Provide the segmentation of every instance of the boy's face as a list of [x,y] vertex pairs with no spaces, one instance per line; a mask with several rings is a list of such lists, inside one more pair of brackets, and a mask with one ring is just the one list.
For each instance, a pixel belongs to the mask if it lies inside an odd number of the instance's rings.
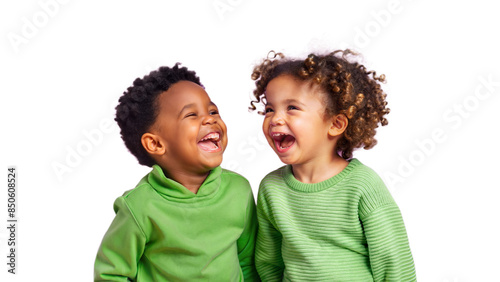
[[323,98],[323,94],[318,93],[317,89],[309,84],[299,81],[288,75],[282,75],[273,79],[268,83],[265,96],[266,100],[265,115],[263,126],[263,130],[267,140],[282,162],[293,165],[304,164],[313,160],[318,157],[324,157],[332,154],[333,147],[328,133],[331,123],[325,116],[325,107]]
[[161,139],[165,147],[165,161],[168,165],[168,169],[183,172],[205,173],[221,164],[223,153],[227,145],[227,129],[219,114],[217,106],[212,102],[203,88],[197,84],[189,81],[181,81],[174,84],[166,91],[158,96],[159,113],[155,122],[151,127],[151,131]]

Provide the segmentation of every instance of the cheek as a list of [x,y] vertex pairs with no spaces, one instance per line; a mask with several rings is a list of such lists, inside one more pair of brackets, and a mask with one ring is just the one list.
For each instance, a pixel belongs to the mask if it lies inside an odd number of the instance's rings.
[[225,149],[226,148],[228,144],[228,139],[227,132],[225,129],[224,132],[222,139],[222,144],[224,151]]
[[181,137],[181,136],[188,141],[196,141],[198,137],[200,129],[200,127],[196,124],[198,123],[189,123],[191,124],[187,124],[181,128],[178,129],[176,133],[177,136]]
[[263,122],[262,129],[265,137],[271,147],[273,147],[274,141],[269,134],[269,132],[270,118],[265,118]]
[[218,119],[220,120],[218,122],[221,129],[223,133],[223,141],[226,145],[228,141],[227,133],[228,134],[227,130],[227,126],[226,125],[222,119]]
[[290,129],[297,139],[297,143],[298,142],[306,140],[307,141],[313,139],[323,138],[323,136],[328,136],[328,130],[329,128],[328,123],[323,122],[321,119],[313,117],[309,119],[297,119],[293,121],[293,125],[290,125]]
[[218,123],[220,127],[223,132],[224,135],[228,134],[227,133],[227,127],[223,120],[221,119],[220,119],[216,122]]
[[263,121],[262,128],[263,132],[267,139],[267,137],[268,137],[270,121],[270,117],[265,117]]
[[290,122],[290,126],[292,131],[302,132],[306,132],[309,131],[315,127],[310,123],[305,120],[301,119],[295,119]]

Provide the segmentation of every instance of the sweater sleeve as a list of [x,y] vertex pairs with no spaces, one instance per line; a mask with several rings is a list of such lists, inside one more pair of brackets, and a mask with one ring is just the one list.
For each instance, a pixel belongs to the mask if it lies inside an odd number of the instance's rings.
[[413,259],[410,249],[406,231],[400,211],[396,204],[392,203],[381,206],[374,210],[363,220],[363,224],[368,246],[370,262],[374,281],[416,281],[416,277]]
[[283,281],[284,264],[281,253],[282,237],[281,233],[274,226],[271,221],[270,211],[261,189],[259,192],[259,196],[257,206],[257,214],[259,226],[258,232],[255,257],[256,263],[256,267],[262,281]]
[[135,218],[123,197],[118,197],[114,204],[114,208],[116,215],[102,241],[98,251],[94,267],[94,281],[128,281],[133,279],[137,276],[138,266],[138,262],[143,253],[146,242],[146,238],[142,230],[137,223]]
[[255,202],[251,190],[248,197],[247,208],[245,223],[245,227],[240,237],[237,241],[238,253],[238,257],[245,281],[259,281],[259,277],[256,271],[255,266],[254,254],[257,229],[257,222],[256,215]]

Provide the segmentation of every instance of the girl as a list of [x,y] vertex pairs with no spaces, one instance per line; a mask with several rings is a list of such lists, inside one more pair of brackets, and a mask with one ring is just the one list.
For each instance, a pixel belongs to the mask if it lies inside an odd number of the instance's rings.
[[280,159],[286,165],[270,173],[263,179],[259,188],[257,210],[259,225],[256,249],[256,266],[262,281],[386,281],[416,281],[416,276],[412,257],[403,220],[399,209],[383,182],[377,174],[352,156],[353,150],[360,147],[370,150],[376,143],[374,137],[376,127],[388,124],[385,116],[389,111],[380,83],[385,81],[385,75],[378,76],[353,60],[357,58],[354,52],[339,50],[323,56],[311,54],[304,60],[288,60],[280,53],[270,52],[270,56],[254,69],[252,79],[256,81],[255,100],[251,102],[251,111],[256,109],[255,103],[261,103],[265,106],[263,130],[268,142]]

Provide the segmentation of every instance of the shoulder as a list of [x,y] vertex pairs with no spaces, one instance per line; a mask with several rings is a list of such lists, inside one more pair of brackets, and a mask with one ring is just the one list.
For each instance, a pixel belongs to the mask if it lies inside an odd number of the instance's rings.
[[150,183],[148,181],[148,177],[150,173],[149,173],[143,177],[136,186],[135,188],[125,191],[122,196],[118,197],[115,202],[115,208],[118,204],[119,207],[126,205],[128,209],[132,211],[136,209],[142,209],[146,201],[150,201],[156,197],[157,197],[157,194]]
[[271,185],[276,184],[283,182],[284,177],[288,170],[288,166],[286,165],[285,165],[267,174],[262,180],[260,185],[263,186]]
[[230,190],[234,192],[238,191],[240,193],[252,193],[252,190],[249,181],[243,176],[233,171],[226,169],[222,169],[221,176],[221,185],[224,186],[230,187]]
[[356,176],[356,177],[360,177],[364,180],[368,182],[376,182],[378,183],[383,181],[380,177],[374,170],[357,159],[353,159],[349,161],[351,166],[352,164],[352,174]]
[[379,175],[371,168],[367,166],[362,163],[357,159],[351,159],[350,164],[351,170],[347,178],[348,182],[355,185],[357,187],[362,191],[369,192],[388,192],[388,191],[383,181]]
[[363,164],[358,159],[354,159],[350,162],[356,162],[352,171],[348,178],[348,182],[354,185],[360,196],[359,203],[359,211],[362,218],[368,215],[375,210],[386,205],[396,205],[395,201],[380,176],[371,168]]
[[233,181],[245,183],[249,183],[247,179],[243,176],[240,174],[230,170],[222,168],[221,177],[228,180]]
[[221,176],[223,182],[230,183],[233,185],[243,186],[248,187],[246,186],[250,187],[249,181],[243,176],[233,171],[225,169],[222,169]]
[[287,192],[288,188],[284,179],[285,175],[287,174],[289,169],[287,165],[285,165],[269,173],[261,180],[258,191],[258,199],[260,199],[260,202],[266,201],[270,201],[273,197],[282,197],[283,194]]
[[134,228],[131,226],[136,226],[140,229],[143,236],[147,237],[150,232],[151,228],[149,228],[147,224],[148,210],[149,205],[145,205],[144,203],[151,203],[152,199],[155,199],[157,196],[150,184],[146,181],[147,175],[139,182],[136,187],[123,193],[123,195],[119,197],[114,201],[113,208],[118,219],[119,217],[119,222],[121,222],[121,226],[125,226],[127,228]]

